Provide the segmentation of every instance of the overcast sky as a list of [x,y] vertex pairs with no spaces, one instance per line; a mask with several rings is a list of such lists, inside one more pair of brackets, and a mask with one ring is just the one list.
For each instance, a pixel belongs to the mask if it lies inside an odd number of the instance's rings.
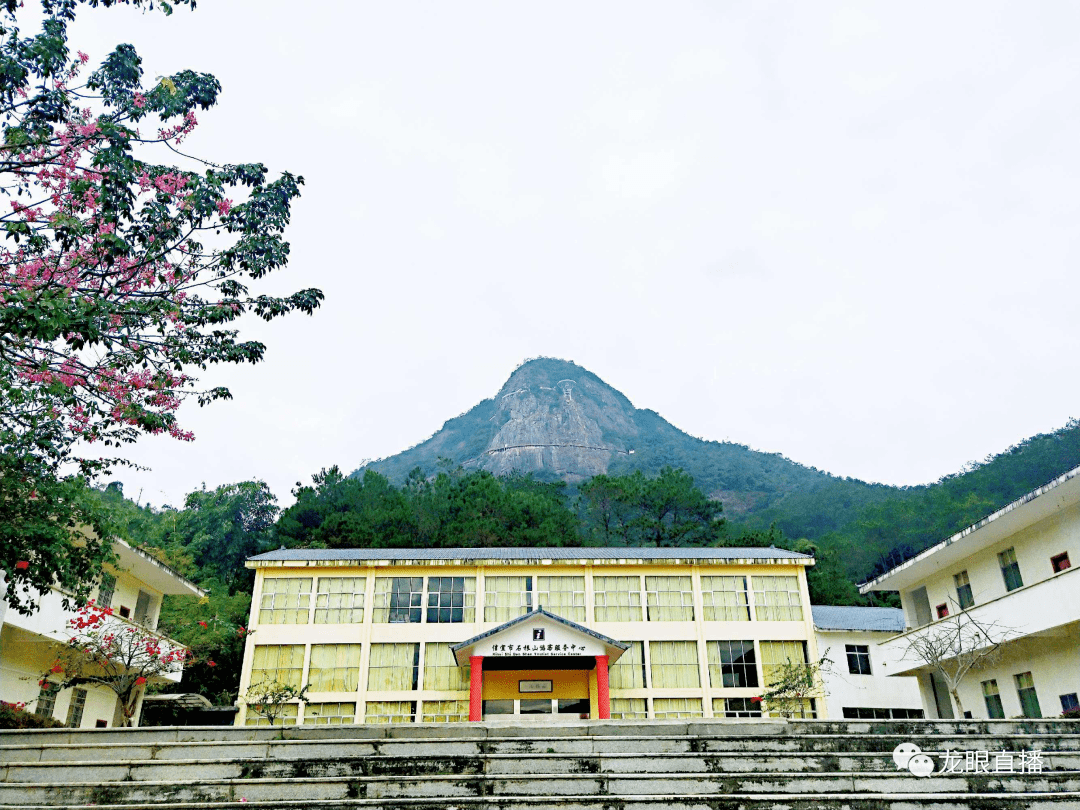
[[925,483],[1080,414],[1079,325],[1080,5],[1074,2],[567,2],[524,3],[203,0],[196,11],[144,15],[125,9],[82,11],[71,41],[98,62],[118,41],[136,44],[150,78],[189,68],[216,74],[225,91],[188,142],[188,149],[216,162],[261,161],[307,180],[291,226],[292,262],[260,289],[281,292],[315,285],[327,294],[322,310],[248,329],[270,346],[265,362],[203,377],[230,386],[236,401],[180,411],[196,442],[144,438],[130,456],[151,471],[120,473],[128,496],[178,505],[191,489],[252,478],[265,479],[284,504],[294,483],[333,463],[347,470],[414,445],[497,389],[522,359],[542,355],[573,360],[693,436],[746,443],[840,475],[898,484]]

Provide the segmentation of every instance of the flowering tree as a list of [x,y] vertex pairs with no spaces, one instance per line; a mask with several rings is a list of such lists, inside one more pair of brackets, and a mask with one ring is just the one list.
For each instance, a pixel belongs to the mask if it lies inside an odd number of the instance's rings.
[[[86,447],[114,448],[150,432],[189,441],[194,437],[177,421],[177,408],[189,397],[203,404],[230,396],[226,387],[201,388],[192,372],[217,363],[258,362],[264,355],[263,343],[242,340],[234,323],[247,313],[269,320],[296,310],[311,314],[323,297],[313,288],[282,297],[252,294],[247,285],[286,264],[290,249],[282,235],[303,179],[286,172],[272,180],[262,164],[217,165],[194,159],[180,149],[197,125],[196,111],[214,106],[220,87],[215,77],[186,70],[144,85],[140,58],[131,45],[120,45],[94,69],[85,53],[70,54],[66,35],[81,0],[41,0],[44,17],[40,33],[26,38],[19,29],[19,0],[0,0],[0,116],[4,139],[0,151],[0,191],[9,201],[0,211],[5,246],[0,249],[0,445],[0,566],[8,576],[8,602],[18,610],[32,610],[31,589],[43,593],[56,580],[83,601],[109,552],[108,543],[87,533],[76,543],[72,530],[85,524],[106,538],[110,528],[83,496],[86,484],[118,460],[89,454]],[[128,0],[129,4],[171,12],[171,5],[153,0]],[[114,0],[83,0],[91,6],[110,6]]]
[[[97,607],[92,600],[68,622],[69,640],[59,651],[55,661],[38,683],[43,686],[50,682],[61,689],[89,684],[106,686],[116,694],[126,725],[130,725],[140,696],[149,684],[170,675],[179,674],[184,668],[201,661],[190,649],[169,641],[156,633],[114,616],[111,608]],[[204,632],[210,632],[210,621],[197,621],[196,625]],[[228,630],[233,634],[246,635],[248,631],[241,627]],[[203,663],[210,667],[216,666],[216,662],[208,656]]]

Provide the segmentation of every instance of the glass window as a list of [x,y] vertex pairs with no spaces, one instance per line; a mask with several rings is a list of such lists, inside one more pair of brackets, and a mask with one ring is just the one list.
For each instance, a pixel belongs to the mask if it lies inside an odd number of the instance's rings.
[[552,714],[552,699],[548,698],[542,699],[521,699],[520,704],[519,713],[523,715],[530,714]]
[[34,714],[40,717],[47,718],[53,718],[55,707],[55,701],[59,690],[59,686],[50,682],[46,682],[45,685],[41,686],[34,710]]
[[[275,718],[274,725],[296,725],[298,714],[298,703],[286,703],[278,707],[279,711]],[[269,720],[265,717],[255,712],[249,708],[245,721],[245,725],[250,726],[267,726],[271,725]]]
[[808,664],[806,645],[805,641],[760,641],[760,646],[762,661],[762,673],[765,686],[770,686],[779,676],[781,667],[788,663]]
[[1005,715],[997,682],[994,678],[981,683],[985,703],[988,713],[989,719],[1004,719]]
[[611,698],[610,702],[611,714],[611,719],[647,719],[647,706],[645,698]]
[[469,700],[448,700],[446,701],[424,701],[422,705],[422,722],[428,723],[447,722],[467,722],[469,715]]
[[66,726],[70,728],[79,728],[82,722],[87,694],[87,690],[75,688],[73,692],[68,708]]
[[1052,569],[1054,573],[1058,573],[1071,567],[1068,553],[1062,553],[1051,558]]
[[1080,709],[1080,697],[1078,697],[1078,693],[1074,692],[1074,693],[1065,694],[1059,696],[1063,712],[1075,711]]
[[698,698],[655,698],[653,702],[655,719],[666,719],[699,718],[703,716],[702,700]]
[[585,611],[585,578],[581,576],[538,576],[536,580],[536,605],[554,614],[571,621],[584,622],[586,618]]
[[939,619],[947,617],[949,613],[948,607],[946,603],[943,603],[936,606],[936,612]]
[[152,605],[152,598],[150,594],[144,591],[139,590],[133,617],[134,622],[149,628],[154,629],[150,624]]
[[762,718],[761,704],[760,699],[755,701],[751,698],[713,698],[713,713],[715,717],[742,718]]
[[675,688],[692,688],[701,686],[698,659],[697,643],[693,641],[654,641],[649,644],[652,689]]
[[366,577],[319,577],[315,605],[315,624],[337,624],[362,623],[364,619]]
[[1022,587],[1023,583],[1015,553],[1014,548],[1010,548],[998,554],[999,561],[1007,592]]
[[514,700],[482,700],[482,713],[485,718],[490,715],[511,715],[515,714]]
[[755,618],[759,621],[800,621],[804,618],[797,576],[753,576],[752,581],[754,592]]
[[470,687],[470,668],[468,664],[463,667],[459,667],[451,650],[451,644],[442,642],[426,642],[425,650],[423,689],[431,691],[468,691]]
[[642,641],[631,641],[630,646],[610,669],[609,674],[609,688],[615,690],[624,689],[642,689],[646,687],[644,652],[644,645]]
[[957,592],[957,600],[961,609],[967,609],[974,605],[974,601],[971,587],[967,572],[963,571],[953,576]]
[[263,579],[259,616],[259,624],[308,624],[312,578],[290,578],[274,577]]
[[746,576],[703,576],[701,579],[704,621],[750,621],[750,616]]
[[98,587],[98,592],[95,604],[100,607],[105,608],[111,607],[115,589],[116,577],[107,573],[102,573]]
[[419,644],[412,643],[386,644],[371,644],[367,690],[372,691],[409,691],[418,689],[419,653]]
[[365,706],[365,724],[392,724],[413,723],[416,711],[416,701],[368,701]]
[[475,577],[428,577],[427,623],[450,623],[475,622]]
[[580,719],[589,719],[591,712],[590,700],[587,698],[582,699],[559,699],[557,702],[557,710],[559,714],[568,715],[572,715]]
[[1015,682],[1021,706],[1022,714],[1029,718],[1041,718],[1042,715],[1031,672],[1027,672],[1014,675]]
[[602,622],[642,621],[641,592],[640,576],[597,576],[593,578],[595,621]]
[[648,621],[694,621],[692,580],[691,576],[645,576]]
[[871,665],[868,645],[845,645],[847,660],[850,674],[871,675]]
[[302,685],[304,653],[304,645],[263,645],[254,647],[250,685],[273,681],[299,689]]
[[357,707],[356,703],[309,703],[305,705],[303,725],[342,725],[355,723]]
[[503,622],[524,615],[532,610],[532,577],[520,576],[488,576],[484,578],[485,599],[484,622]]
[[361,648],[361,644],[312,645],[308,679],[311,692],[352,692],[358,690]]
[[379,623],[420,623],[422,619],[423,577],[376,577],[373,610],[373,621]]
[[758,687],[758,680],[754,644],[752,640],[740,641],[707,641],[707,649],[709,660],[710,682],[713,688]]

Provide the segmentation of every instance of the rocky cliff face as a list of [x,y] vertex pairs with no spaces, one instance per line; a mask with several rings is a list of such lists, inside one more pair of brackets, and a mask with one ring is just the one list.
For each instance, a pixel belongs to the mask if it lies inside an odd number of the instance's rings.
[[551,473],[567,481],[576,481],[606,472],[615,458],[629,456],[634,449],[633,440],[639,434],[633,418],[634,409],[626,398],[580,367],[560,361],[532,361],[516,370],[493,400],[493,414],[488,420],[498,427],[480,456],[466,461],[465,466],[485,469],[499,475],[513,470]]

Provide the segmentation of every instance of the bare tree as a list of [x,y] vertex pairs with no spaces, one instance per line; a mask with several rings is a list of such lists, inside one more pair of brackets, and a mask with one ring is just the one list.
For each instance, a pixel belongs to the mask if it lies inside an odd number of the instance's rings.
[[955,611],[944,618],[910,634],[903,658],[922,661],[943,680],[962,717],[965,710],[957,687],[970,671],[999,659],[1002,645],[1016,634],[1014,630],[997,622],[976,619],[969,610],[962,609],[954,600],[950,600]]

